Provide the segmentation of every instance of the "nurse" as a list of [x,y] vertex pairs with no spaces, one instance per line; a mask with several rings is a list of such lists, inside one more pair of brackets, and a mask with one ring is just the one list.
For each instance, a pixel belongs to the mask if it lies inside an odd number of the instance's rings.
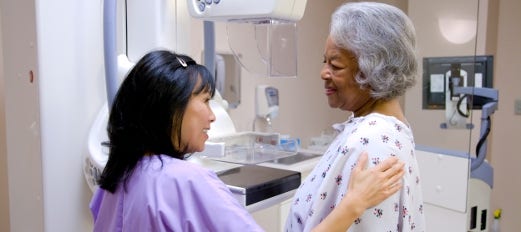
[[[99,181],[100,187],[95,193],[91,201],[90,206],[94,221],[94,231],[221,231],[225,232],[236,231],[247,232],[262,231],[248,212],[237,202],[228,188],[212,171],[184,160],[186,155],[204,150],[204,144],[208,137],[207,133],[215,117],[209,106],[209,102],[215,91],[214,79],[206,68],[187,56],[162,50],[148,53],[136,64],[122,83],[111,108],[108,124],[109,150],[109,159]],[[323,226],[327,228],[338,227],[337,220],[347,217],[356,218],[358,212],[381,201],[398,190],[401,185],[400,179],[403,174],[403,164],[394,159],[388,159],[379,166],[369,169],[363,169],[364,165],[359,165],[355,168],[350,193]],[[360,164],[367,164],[367,155],[361,155]]]

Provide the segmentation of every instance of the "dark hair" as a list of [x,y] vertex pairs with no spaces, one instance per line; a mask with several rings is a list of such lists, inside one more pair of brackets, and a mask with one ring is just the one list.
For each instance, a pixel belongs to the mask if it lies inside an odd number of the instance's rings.
[[126,180],[130,177],[139,160],[147,155],[157,155],[162,154],[183,160],[186,153],[185,147],[181,147],[181,128],[183,116],[187,105],[192,95],[208,92],[213,96],[215,91],[215,83],[211,74],[204,66],[196,64],[194,60],[186,55],[176,54],[169,51],[161,50],[150,52],[140,59],[128,74],[122,83],[112,105],[107,128],[109,140],[109,157],[99,181],[100,187],[114,193],[121,181],[126,185]]

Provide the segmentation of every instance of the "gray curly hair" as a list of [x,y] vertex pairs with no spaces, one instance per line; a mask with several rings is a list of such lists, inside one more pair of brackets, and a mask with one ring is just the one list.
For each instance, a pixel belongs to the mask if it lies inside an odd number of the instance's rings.
[[416,49],[416,38],[414,26],[408,17],[399,9],[393,6],[381,3],[371,2],[353,2],[343,4],[333,13],[330,28],[330,36],[335,44],[355,54],[360,72],[354,77],[360,86],[370,88],[372,97],[378,99],[389,99],[403,95],[408,88],[414,85],[418,70],[418,63]]

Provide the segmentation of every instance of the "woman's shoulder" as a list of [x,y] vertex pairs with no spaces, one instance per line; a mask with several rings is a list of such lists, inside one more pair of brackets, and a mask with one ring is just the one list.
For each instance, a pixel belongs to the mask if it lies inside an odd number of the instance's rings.
[[373,113],[357,119],[357,132],[365,133],[384,132],[391,132],[393,133],[406,132],[410,130],[410,127],[401,121],[394,117],[377,113]]
[[352,129],[350,133],[345,134],[346,140],[351,146],[355,146],[363,148],[365,150],[370,150],[386,148],[389,149],[400,149],[400,147],[409,146],[413,146],[414,142],[411,130],[404,124],[396,118],[379,114],[370,114],[366,116],[358,118],[358,122]]
[[164,155],[160,155],[141,162],[141,167],[138,174],[133,172],[132,185],[137,186],[144,187],[148,189],[155,189],[156,195],[162,195],[161,197],[175,201],[177,196],[190,191],[194,198],[196,195],[201,196],[214,193],[226,188],[224,184],[213,171],[188,161],[174,158]]
[[168,181],[184,182],[197,181],[203,181],[206,179],[212,179],[217,178],[215,172],[212,171],[197,164],[165,155],[155,155],[151,157],[147,157],[142,160],[140,165],[142,170],[147,173],[149,177],[155,178],[159,178]]

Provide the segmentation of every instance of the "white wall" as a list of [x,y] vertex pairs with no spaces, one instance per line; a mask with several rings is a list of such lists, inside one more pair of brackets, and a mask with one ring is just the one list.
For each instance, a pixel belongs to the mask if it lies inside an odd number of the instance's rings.
[[[83,177],[81,168],[86,149],[87,133],[94,116],[98,112],[105,97],[104,92],[101,37],[101,1],[83,1],[50,0],[46,1],[2,1],[2,20],[5,93],[7,156],[10,202],[10,231],[90,231],[92,219],[88,210],[88,205],[91,195]],[[34,81],[30,82],[29,72],[34,72]]]
[[42,160],[44,198],[45,231],[67,231],[88,229],[92,221],[87,207],[90,200],[91,195],[84,179],[81,167],[86,151],[87,135],[94,117],[105,99],[104,72],[102,55],[101,18],[102,1],[71,1],[63,0],[45,1],[37,1],[37,9],[38,56],[40,71],[40,94],[41,146]]

